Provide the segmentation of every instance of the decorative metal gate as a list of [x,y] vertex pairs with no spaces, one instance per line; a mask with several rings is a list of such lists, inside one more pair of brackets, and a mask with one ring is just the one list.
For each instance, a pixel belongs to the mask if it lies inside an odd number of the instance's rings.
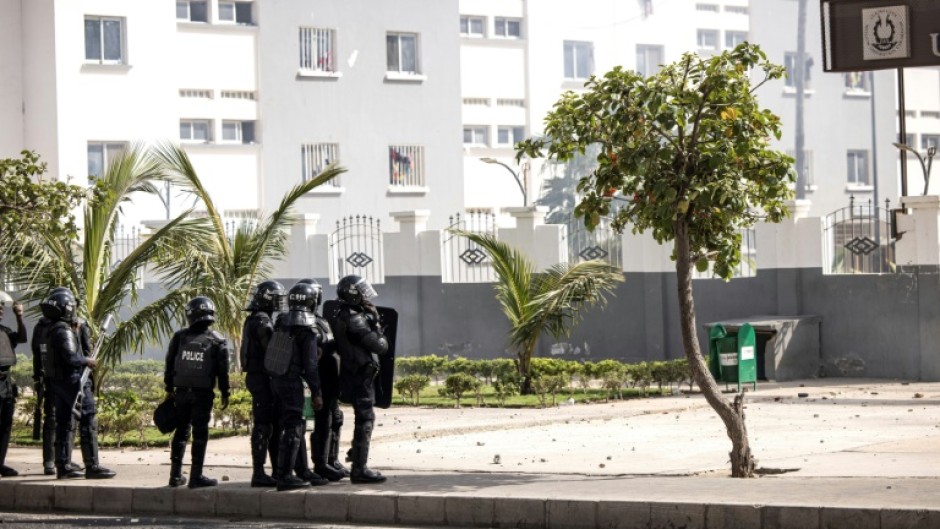
[[450,217],[448,229],[442,232],[442,283],[477,283],[496,282],[496,277],[489,255],[478,245],[465,237],[454,234],[451,230],[457,229],[476,233],[496,235],[496,222],[494,214],[480,211],[471,211],[465,214],[458,213]]
[[586,229],[583,219],[572,217],[566,221],[566,232],[564,236],[566,238],[568,253],[568,260],[570,264],[591,260],[599,260],[622,269],[622,236],[611,228],[611,219],[604,217],[593,231]]
[[330,283],[335,284],[344,276],[354,274],[361,276],[374,284],[384,284],[384,261],[383,238],[379,220],[366,215],[357,215],[344,218],[336,222],[336,230],[329,236],[329,249]]
[[828,274],[873,274],[894,273],[893,266],[895,262],[895,240],[891,237],[892,232],[890,200],[886,199],[884,208],[879,207],[871,201],[857,203],[852,195],[849,206],[836,210],[825,217],[824,228],[824,272]]

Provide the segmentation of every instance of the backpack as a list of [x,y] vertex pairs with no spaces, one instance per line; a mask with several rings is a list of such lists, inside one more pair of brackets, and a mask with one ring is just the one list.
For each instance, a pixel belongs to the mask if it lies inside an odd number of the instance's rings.
[[282,376],[287,374],[291,364],[293,353],[293,340],[289,332],[285,330],[275,330],[269,342],[265,352],[264,367],[268,375],[273,376]]

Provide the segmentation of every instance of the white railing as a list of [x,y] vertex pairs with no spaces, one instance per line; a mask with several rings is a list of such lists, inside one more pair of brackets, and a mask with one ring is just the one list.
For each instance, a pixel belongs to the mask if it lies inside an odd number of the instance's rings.
[[306,27],[308,28],[300,28],[299,38],[300,42],[300,66],[301,70],[328,72],[335,72],[334,60],[335,56],[334,43],[334,31],[330,29]]
[[[330,165],[338,160],[338,145],[330,143],[324,143],[320,144],[308,144],[302,145],[302,180],[306,181],[318,175]],[[342,187],[338,176],[329,181],[323,186],[338,187]]]
[[392,187],[425,187],[426,183],[424,171],[424,148],[420,146],[389,146],[389,182]]

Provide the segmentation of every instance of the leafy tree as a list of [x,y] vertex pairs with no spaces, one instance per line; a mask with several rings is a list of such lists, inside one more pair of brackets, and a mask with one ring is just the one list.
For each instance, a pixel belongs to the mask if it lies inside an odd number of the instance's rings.
[[517,394],[519,390],[519,376],[517,371],[513,370],[504,370],[497,373],[496,378],[493,383],[494,392],[499,406],[503,406],[507,398]]
[[463,373],[457,373],[448,376],[444,382],[444,386],[438,390],[439,394],[444,397],[454,398],[456,401],[455,408],[459,408],[461,400],[464,394],[470,391],[473,391],[482,383],[473,376]]
[[[199,178],[186,152],[177,145],[166,144],[159,147],[156,154],[162,168],[173,182],[194,194],[206,211],[206,218],[210,226],[209,232],[198,245],[185,238],[176,238],[169,251],[161,256],[159,267],[170,286],[185,286],[199,291],[210,297],[216,305],[217,322],[216,327],[234,341],[236,351],[240,342],[243,320],[242,309],[246,306],[253,287],[273,272],[273,262],[287,255],[288,228],[297,220],[292,213],[294,203],[312,190],[342,173],[344,169],[331,166],[315,177],[295,186],[283,196],[278,207],[268,215],[258,214],[239,224],[233,235],[226,231],[222,215]],[[233,355],[233,361],[237,364],[239,355]]]
[[522,378],[521,393],[531,395],[532,371],[531,364],[540,335],[546,331],[556,339],[569,336],[581,308],[606,302],[605,295],[613,290],[617,283],[623,281],[623,274],[616,268],[600,261],[585,261],[574,264],[560,263],[542,273],[536,274],[534,264],[522,253],[490,234],[455,231],[458,235],[465,236],[478,245],[489,255],[497,277],[496,296],[511,324],[510,343],[516,351],[517,368]]
[[768,110],[761,109],[753,93],[756,87],[747,73],[754,69],[758,85],[783,76],[783,68],[769,62],[759,47],[746,43],[709,59],[690,54],[647,78],[618,67],[599,78],[592,78],[581,94],[565,93],[546,118],[546,140],[528,140],[519,144],[517,156],[543,156],[564,161],[593,144],[601,144],[598,168],[578,186],[584,195],[575,212],[591,229],[613,210],[614,194],[625,203],[617,209],[613,227],[619,231],[630,225],[635,233],[650,231],[658,243],[674,242],[682,339],[685,352],[698,385],[725,425],[733,446],[730,454],[732,477],[753,477],[754,462],[747,435],[742,394],[727,402],[708,371],[697,340],[691,276],[693,264],[703,271],[714,258],[716,275],[728,279],[741,258],[739,230],[753,225],[760,218],[776,223],[789,214],[784,202],[791,197],[792,159],[770,148],[770,138],[780,138],[780,119]]
[[411,401],[413,405],[419,405],[420,401],[420,393],[430,385],[430,377],[425,375],[413,374],[404,377],[395,382],[394,386],[396,391],[403,396],[407,396]]

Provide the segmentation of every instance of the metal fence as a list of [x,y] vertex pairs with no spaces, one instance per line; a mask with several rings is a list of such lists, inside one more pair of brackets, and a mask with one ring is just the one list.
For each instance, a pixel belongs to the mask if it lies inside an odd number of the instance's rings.
[[[756,260],[757,256],[756,231],[754,228],[740,229],[741,239],[741,257],[739,263],[732,273],[732,278],[745,278],[757,276],[757,269]],[[708,267],[705,271],[700,272],[696,269],[693,270],[693,279],[710,279],[717,278],[714,272],[714,263],[710,261]]]
[[823,269],[825,274],[882,274],[894,272],[895,254],[895,241],[892,235],[890,200],[886,199],[884,208],[879,207],[870,200],[866,202],[856,202],[852,195],[849,206],[836,210],[825,217],[823,226],[824,248]]
[[496,275],[489,256],[480,246],[466,237],[454,234],[451,230],[459,230],[496,236],[496,219],[494,214],[480,211],[471,211],[464,214],[458,213],[450,217],[448,228],[441,233],[442,241],[442,283],[484,283],[496,281]]
[[114,266],[125,259],[129,255],[141,244],[141,231],[139,227],[135,226],[128,226],[120,225],[116,227],[111,249],[111,265]]
[[336,222],[336,229],[329,237],[329,271],[331,284],[336,284],[344,276],[354,274],[361,276],[373,284],[384,284],[384,240],[379,220],[366,215],[356,215],[343,218]]
[[568,262],[572,264],[592,260],[599,260],[621,269],[623,253],[622,236],[611,228],[611,218],[601,218],[600,223],[592,230],[587,229],[582,219],[571,217],[565,223],[567,228],[564,235],[567,243]]

